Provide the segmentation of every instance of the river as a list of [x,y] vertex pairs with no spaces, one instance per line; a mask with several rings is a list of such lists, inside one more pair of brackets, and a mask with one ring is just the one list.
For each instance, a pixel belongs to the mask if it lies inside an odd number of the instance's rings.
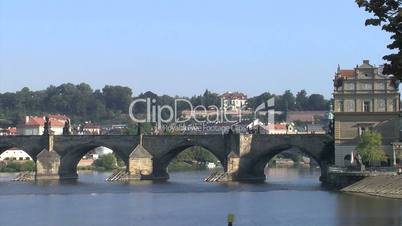
[[25,183],[8,181],[15,175],[9,174],[1,174],[0,185],[0,226],[7,226],[121,226],[226,226],[226,217],[229,212],[236,215],[235,226],[288,226],[292,225],[313,226],[352,226],[356,225],[373,226],[402,226],[402,200],[397,200],[328,191],[322,188],[318,180],[319,171],[307,169],[297,169],[273,168],[268,171],[268,182],[263,184],[211,184],[203,182],[203,178],[208,175],[209,171],[192,171],[171,173],[171,179],[167,182],[162,183],[140,182],[128,184],[104,182],[109,173],[80,172],[80,179],[76,182],[50,183]]

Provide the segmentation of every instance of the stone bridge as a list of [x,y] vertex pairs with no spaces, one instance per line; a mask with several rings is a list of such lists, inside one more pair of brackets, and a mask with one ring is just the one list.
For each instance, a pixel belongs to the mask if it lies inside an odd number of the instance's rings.
[[11,148],[19,148],[29,154],[36,163],[36,179],[77,179],[77,166],[81,158],[91,150],[101,146],[109,148],[125,162],[129,178],[134,180],[165,180],[169,178],[167,168],[169,164],[179,153],[192,146],[200,146],[210,151],[221,163],[227,173],[227,180],[236,181],[265,181],[264,167],[276,155],[291,148],[297,148],[315,160],[320,165],[322,173],[322,179],[326,179],[327,171],[327,165],[333,163],[333,147],[332,138],[326,135],[254,135],[228,134],[226,135],[183,135],[161,136],[157,135],[125,136],[116,135],[102,136],[8,136],[0,137],[0,154]]

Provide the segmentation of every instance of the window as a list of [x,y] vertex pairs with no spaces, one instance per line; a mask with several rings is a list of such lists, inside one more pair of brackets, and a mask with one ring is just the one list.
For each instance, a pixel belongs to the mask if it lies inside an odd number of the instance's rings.
[[342,100],[340,101],[339,102],[339,109],[338,107],[339,111],[340,112],[344,112],[344,101]]
[[346,106],[347,104],[346,109],[347,107],[346,111],[349,112],[354,112],[355,110],[355,101],[353,100],[347,100],[346,103],[347,103]]
[[397,104],[398,100],[396,99],[394,99],[393,102],[393,110],[394,112],[398,112],[398,102]]
[[364,82],[366,83],[361,83],[361,89],[364,90],[371,90],[372,88],[372,84],[370,83]]
[[347,90],[351,91],[355,89],[354,86],[355,88],[354,83],[346,83],[345,86],[345,90]]
[[377,102],[377,111],[380,112],[385,112],[386,110],[386,108],[385,99],[378,99]]
[[385,86],[384,82],[376,82],[376,86],[375,89],[378,90],[385,90]]
[[370,112],[370,101],[364,101],[363,106],[363,112]]

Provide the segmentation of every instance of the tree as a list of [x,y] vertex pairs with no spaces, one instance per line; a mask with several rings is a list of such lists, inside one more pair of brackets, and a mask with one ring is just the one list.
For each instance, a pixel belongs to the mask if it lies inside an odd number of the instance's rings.
[[103,94],[106,107],[110,109],[119,111],[124,112],[128,111],[129,106],[132,100],[132,91],[129,87],[117,86],[110,86],[108,85],[103,88]]
[[102,169],[107,170],[113,170],[117,168],[118,167],[117,160],[116,156],[112,153],[109,153],[111,154],[104,155],[99,158],[100,159],[95,160],[94,165],[95,166]]
[[295,110],[295,107],[296,99],[293,94],[290,90],[286,90],[283,95],[279,96],[276,97],[275,104],[276,110],[283,111]]
[[220,107],[220,103],[221,99],[220,100],[219,94],[211,92],[208,89],[204,92],[203,97],[203,103],[205,107],[207,107],[212,105]]
[[298,110],[302,110],[307,109],[308,103],[309,98],[308,98],[306,90],[301,90],[301,91],[297,93],[296,98],[296,109]]
[[376,162],[386,161],[386,156],[384,151],[382,147],[382,136],[379,132],[373,131],[368,131],[363,133],[358,144],[357,149],[358,153],[362,158],[363,162],[365,162],[371,165]]
[[370,25],[375,26],[381,26],[383,30],[392,34],[391,37],[392,41],[393,42],[386,46],[391,50],[397,50],[397,53],[390,54],[383,57],[383,59],[389,62],[384,65],[384,69],[383,73],[389,75],[394,75],[397,79],[402,80],[402,9],[402,0],[355,0],[359,7],[364,8],[368,12],[374,14],[374,18],[367,19],[365,23],[366,26]]
[[317,94],[313,94],[309,96],[308,100],[308,104],[307,109],[310,110],[329,110],[329,102],[326,100],[325,99],[323,95]]

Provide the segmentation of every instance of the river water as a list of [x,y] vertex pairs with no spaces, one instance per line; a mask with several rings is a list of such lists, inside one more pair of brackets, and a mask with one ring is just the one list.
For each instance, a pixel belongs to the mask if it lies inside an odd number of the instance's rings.
[[328,191],[322,188],[318,180],[319,171],[307,169],[297,169],[276,168],[268,170],[268,183],[260,184],[211,184],[203,182],[203,178],[209,175],[209,171],[173,172],[169,182],[162,183],[142,182],[127,184],[104,182],[109,173],[81,172],[78,182],[48,183],[30,183],[8,182],[15,175],[7,174],[0,175],[0,226],[82,226],[213,226],[225,226],[227,213],[233,213],[236,217],[235,226],[286,226],[290,225],[315,226],[346,226],[350,225],[379,226],[402,226],[402,200],[397,200]]

